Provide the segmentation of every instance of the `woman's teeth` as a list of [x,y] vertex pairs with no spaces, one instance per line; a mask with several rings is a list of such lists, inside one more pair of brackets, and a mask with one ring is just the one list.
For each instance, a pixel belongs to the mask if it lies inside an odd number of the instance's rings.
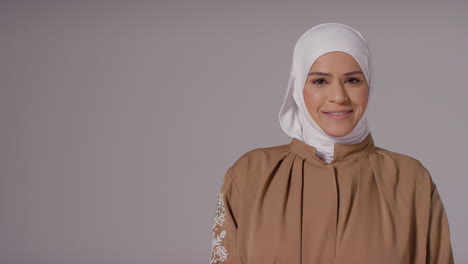
[[332,113],[330,112],[326,114],[335,115],[342,115],[351,111],[344,111],[346,112],[341,112]]

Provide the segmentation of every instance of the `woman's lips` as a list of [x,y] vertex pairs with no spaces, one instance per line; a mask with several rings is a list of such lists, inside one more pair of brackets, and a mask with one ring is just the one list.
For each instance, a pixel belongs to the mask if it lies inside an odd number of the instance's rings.
[[333,111],[335,112],[323,112],[326,116],[332,119],[344,119],[350,116],[353,112],[353,110],[349,110],[347,111],[343,111],[339,112]]

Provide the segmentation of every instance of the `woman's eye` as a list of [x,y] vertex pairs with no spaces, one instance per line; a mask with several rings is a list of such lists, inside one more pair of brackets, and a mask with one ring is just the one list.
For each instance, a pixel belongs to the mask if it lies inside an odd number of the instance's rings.
[[315,79],[317,80],[313,80],[312,83],[318,85],[322,85],[326,82],[325,81],[324,79]]
[[352,83],[358,83],[361,81],[359,79],[355,78],[350,78],[346,81]]

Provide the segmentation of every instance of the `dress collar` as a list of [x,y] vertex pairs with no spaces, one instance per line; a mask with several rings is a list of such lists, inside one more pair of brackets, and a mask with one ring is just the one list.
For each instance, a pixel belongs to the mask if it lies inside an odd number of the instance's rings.
[[[374,151],[375,147],[373,139],[370,131],[367,136],[359,143],[354,144],[350,144],[334,143],[334,157],[330,164],[334,164],[345,160],[354,159],[368,154]],[[290,149],[294,152],[306,159],[310,159],[319,162],[323,164],[329,164],[316,155],[316,148],[303,142],[301,139],[293,138],[289,145]]]

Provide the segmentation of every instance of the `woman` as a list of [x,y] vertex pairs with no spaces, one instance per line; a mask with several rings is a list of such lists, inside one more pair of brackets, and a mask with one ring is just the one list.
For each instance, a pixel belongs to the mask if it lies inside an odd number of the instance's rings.
[[327,263],[360,264],[374,263],[385,264],[445,264],[454,263],[447,217],[440,196],[428,170],[417,159],[375,146],[367,124],[366,111],[369,96],[372,92],[371,58],[367,43],[359,32],[348,26],[337,23],[325,23],[311,28],[300,37],[295,46],[286,95],[279,114],[279,119],[282,129],[293,139],[287,144],[250,150],[242,155],[226,172],[218,198],[217,210],[213,224],[213,238],[211,263],[238,264],[323,264]]

